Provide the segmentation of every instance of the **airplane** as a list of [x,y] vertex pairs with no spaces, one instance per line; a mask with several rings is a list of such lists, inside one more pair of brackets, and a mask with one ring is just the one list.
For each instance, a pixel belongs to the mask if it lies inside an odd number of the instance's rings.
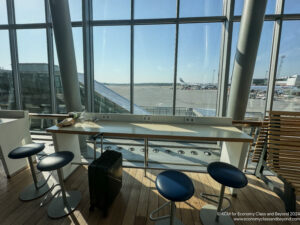
[[180,81],[182,86],[182,90],[189,90],[194,89],[198,90],[205,89],[217,89],[217,86],[213,84],[209,84],[193,83],[189,83],[185,82],[182,78],[179,78],[179,82]]

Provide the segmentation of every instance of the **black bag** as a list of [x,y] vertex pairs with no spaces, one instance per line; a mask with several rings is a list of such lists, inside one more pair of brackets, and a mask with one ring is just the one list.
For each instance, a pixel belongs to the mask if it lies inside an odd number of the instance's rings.
[[106,150],[99,158],[95,160],[89,165],[88,170],[89,189],[90,195],[90,211],[94,210],[94,206],[100,208],[103,212],[104,217],[108,216],[107,215],[109,206],[111,205],[113,201],[120,191],[122,184],[122,154],[116,151]]

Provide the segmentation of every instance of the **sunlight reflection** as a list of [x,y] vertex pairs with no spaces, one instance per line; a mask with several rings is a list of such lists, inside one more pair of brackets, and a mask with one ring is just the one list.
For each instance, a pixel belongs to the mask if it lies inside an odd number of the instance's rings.
[[79,128],[102,128],[102,126],[94,122],[90,121],[85,121],[84,123],[80,122],[75,123],[74,126],[74,127]]
[[133,125],[147,129],[153,130],[156,131],[160,131],[177,132],[183,132],[196,133],[196,131],[180,127],[174,125],[164,124],[158,124],[140,123],[132,123],[132,125]]
[[242,133],[242,131],[234,127],[227,126],[229,127],[225,126],[210,126],[214,129],[217,129],[222,130],[235,132]]

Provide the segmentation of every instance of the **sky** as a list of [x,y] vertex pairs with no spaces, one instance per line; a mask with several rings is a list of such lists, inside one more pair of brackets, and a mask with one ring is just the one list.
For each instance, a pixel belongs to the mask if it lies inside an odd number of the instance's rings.
[[[222,23],[180,24],[179,29],[178,56],[178,66],[177,79],[182,78],[185,82],[204,83],[217,82],[219,65]],[[176,26],[172,25],[139,25],[134,27],[134,82],[139,83],[153,82],[158,83],[172,83],[174,74],[175,40]],[[130,79],[130,26],[113,26],[111,27],[94,27],[94,51],[95,79],[101,82],[114,83],[129,83]],[[300,28],[300,21],[283,21],[279,60],[279,64],[282,58],[281,68],[278,68],[278,76],[286,76],[300,73]],[[18,54],[20,63],[47,63],[46,29],[24,29],[17,31]],[[135,0],[135,18],[139,19],[156,18],[176,18],[176,0]],[[95,20],[130,19],[130,0],[93,0],[93,14]],[[264,24],[254,72],[254,78],[264,78],[268,74],[269,68],[274,21],[266,21]],[[222,0],[190,0],[181,2],[180,9],[180,17],[215,16],[222,15]],[[29,23],[45,23],[44,0],[15,0],[16,22],[20,24]],[[11,69],[9,46],[8,31],[0,29],[0,68]],[[82,28],[76,27],[73,32],[76,59],[78,72],[83,72],[83,61]],[[81,21],[81,0],[69,0],[72,21]],[[286,0],[284,13],[300,13],[300,0]],[[239,23],[235,22],[233,32],[230,77],[238,40]],[[0,0],[0,24],[7,24],[6,0]],[[273,14],[275,10],[275,0],[269,0],[265,14]],[[235,15],[241,15],[243,6],[243,0],[236,0]],[[57,57],[55,52],[55,63],[58,64]]]

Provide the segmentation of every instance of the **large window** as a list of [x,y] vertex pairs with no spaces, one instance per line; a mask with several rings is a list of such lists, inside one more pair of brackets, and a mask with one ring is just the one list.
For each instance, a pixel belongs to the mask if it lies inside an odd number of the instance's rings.
[[131,15],[131,0],[93,0],[93,19],[96,20],[113,20],[130,19]]
[[285,21],[283,23],[281,39],[279,55],[277,71],[276,80],[276,84],[273,105],[273,109],[277,110],[290,111],[300,111],[300,63],[299,65],[300,57],[300,42],[299,38],[300,32],[299,28],[300,26],[300,21]]
[[27,1],[21,0],[14,0],[16,19],[16,23],[20,24],[31,23],[45,23],[45,11],[44,0],[25,0]]
[[173,91],[174,63],[175,41],[175,25],[149,25],[145,26],[135,26],[134,47],[134,102],[137,106],[134,110],[135,114],[144,113],[139,109],[142,108],[148,113],[153,114],[172,114]]
[[14,85],[12,75],[11,64],[10,51],[9,44],[8,31],[4,30],[0,30],[0,50],[1,48],[0,55],[0,109],[15,109],[16,107],[15,102]]
[[216,109],[219,65],[222,23],[203,23],[201,24],[184,24],[179,26],[179,39],[178,62],[177,85],[176,108],[176,114],[185,115],[188,111],[191,115],[200,116],[214,116],[216,113]]
[[300,12],[300,1],[298,0],[285,0],[285,4],[284,11],[285,14],[299,14]]
[[223,7],[223,1],[221,0],[189,0],[187,1],[181,1],[180,4],[180,17],[194,17],[213,16],[220,16],[222,15]]
[[8,23],[7,12],[6,0],[0,0],[0,24],[6,24]]
[[146,0],[135,0],[135,16],[134,14],[135,19],[139,19],[160,18],[172,18],[176,17],[176,0],[163,0],[165,1],[157,0],[150,0],[152,1]]
[[93,32],[94,36],[94,77],[95,81],[94,86],[94,107],[96,112],[111,113],[130,113],[130,26],[113,26],[111,27],[95,27]]
[[[177,8],[178,0],[91,0],[92,9],[86,9],[87,16],[93,19],[86,24],[88,29],[83,34],[82,14],[83,16],[83,0],[68,0],[70,9],[79,84],[82,104],[92,106],[96,112],[125,113],[146,114],[172,115],[174,111],[176,115],[205,116],[215,116],[217,107],[219,92],[226,88],[229,95],[234,60],[239,30],[240,16],[243,12],[244,0],[234,0],[234,9],[230,72],[226,75],[220,62],[227,54],[221,48],[225,44],[223,36],[224,26],[227,19],[224,15],[227,0],[182,0]],[[7,7],[7,0],[0,0],[0,64],[1,78],[0,103],[1,108],[16,108],[16,100],[21,100],[21,109],[27,109],[33,112],[51,112],[55,108],[59,114],[67,111],[65,103],[56,48],[51,20],[45,16],[45,0],[12,0],[14,7]],[[267,102],[266,92],[270,72],[276,66],[270,63],[271,53],[276,57],[276,40],[280,40],[273,109],[295,111],[299,110],[298,104],[300,68],[298,68],[299,54],[300,0],[268,0],[265,20],[261,36],[247,109],[248,116],[262,116]],[[85,88],[84,82],[94,77],[94,92]],[[221,87],[219,80],[225,75],[230,77],[228,86]],[[281,25],[276,21],[283,22],[280,34],[274,33],[274,24]],[[84,67],[84,52],[94,61]],[[8,24],[8,15],[15,16],[16,24]],[[11,65],[11,55],[20,63],[17,67]],[[54,74],[49,68],[49,63],[54,62]],[[273,15],[283,7],[283,14]],[[50,84],[53,75],[55,83],[51,89]],[[86,99],[85,96],[94,96],[94,99]],[[54,43],[54,53],[51,45],[46,42]],[[56,96],[50,92],[54,88]],[[83,43],[87,39],[92,43]],[[20,87],[20,96],[16,95]],[[47,28],[52,32],[46,33]],[[54,102],[56,107],[51,107]]]
[[46,33],[45,29],[39,29],[29,30],[17,30],[18,51],[19,61],[19,68],[21,83],[22,98],[23,108],[32,112],[51,113],[51,100],[50,91],[49,74],[48,67],[47,50]]
[[81,21],[82,19],[82,0],[69,0],[69,4],[70,12],[71,21]]

